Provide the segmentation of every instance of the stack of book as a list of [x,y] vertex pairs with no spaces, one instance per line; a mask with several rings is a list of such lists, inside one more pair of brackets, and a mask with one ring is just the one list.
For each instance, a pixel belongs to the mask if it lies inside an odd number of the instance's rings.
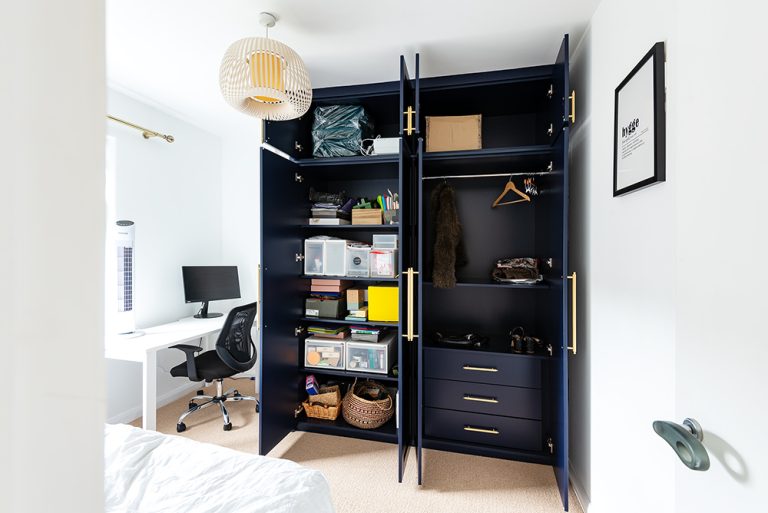
[[330,339],[342,340],[346,339],[349,333],[349,328],[345,327],[332,328],[325,326],[309,326],[307,331],[316,337]]
[[369,342],[378,342],[382,334],[382,330],[378,328],[363,326],[350,326],[350,339],[355,340]]
[[309,225],[348,225],[351,221],[351,212],[345,210],[341,205],[337,205],[330,203],[314,203],[311,209],[311,217],[309,220]]
[[365,322],[368,318],[368,306],[364,305],[356,309],[349,310],[349,315],[346,316],[345,319],[351,321],[360,321]]
[[345,291],[352,286],[352,281],[348,280],[320,279],[311,279],[311,296],[338,299],[343,299],[345,296]]

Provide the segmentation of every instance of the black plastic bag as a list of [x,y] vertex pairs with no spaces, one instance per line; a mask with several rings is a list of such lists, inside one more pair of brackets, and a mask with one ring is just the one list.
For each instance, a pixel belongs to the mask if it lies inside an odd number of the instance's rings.
[[352,105],[332,105],[315,107],[312,130],[313,146],[313,157],[329,157],[352,156],[361,154],[361,147],[363,139],[372,137],[373,131],[373,125],[363,107]]

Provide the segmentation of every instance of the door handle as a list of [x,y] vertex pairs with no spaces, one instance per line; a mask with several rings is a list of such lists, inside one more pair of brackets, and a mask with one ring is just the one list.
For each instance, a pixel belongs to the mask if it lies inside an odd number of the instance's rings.
[[571,350],[574,355],[577,353],[577,275],[575,271],[570,275],[569,274],[568,279],[572,280],[572,299],[571,303],[572,311],[572,346],[568,346],[567,350]]
[[414,285],[413,280],[415,275],[419,274],[419,272],[412,269],[414,268],[410,268],[405,272],[406,278],[407,306],[406,333],[402,335],[410,342],[419,336],[414,333]]
[[493,397],[488,397],[476,396],[468,394],[464,394],[463,399],[467,401],[473,401],[478,402],[491,403],[495,404],[499,402],[497,398]]
[[402,113],[406,116],[406,126],[404,129],[405,135],[411,135],[415,129],[414,130],[413,123],[413,114],[415,114],[415,111],[412,106],[408,106],[407,110]]
[[710,465],[709,457],[706,449],[702,443],[704,437],[703,430],[698,422],[694,419],[690,418],[685,418],[682,425],[671,422],[658,420],[653,422],[653,430],[670,445],[680,459],[688,468],[698,471],[705,471],[709,469]]

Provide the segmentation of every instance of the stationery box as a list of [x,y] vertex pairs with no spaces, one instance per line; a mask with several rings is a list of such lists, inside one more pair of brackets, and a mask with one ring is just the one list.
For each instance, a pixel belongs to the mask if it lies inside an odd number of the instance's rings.
[[348,310],[356,310],[363,306],[367,303],[367,288],[351,288],[346,291],[347,307]]
[[482,149],[482,115],[471,115],[467,116],[426,116],[426,152],[432,152]]
[[370,321],[386,321],[397,322],[399,318],[399,288],[396,286],[370,286],[368,289],[368,313]]
[[389,369],[397,363],[396,333],[385,336],[380,342],[369,343],[369,342],[346,341],[346,369],[361,372],[367,372],[385,374],[389,374]]
[[305,240],[304,249],[304,274],[308,275],[327,276],[345,276],[346,252],[347,241],[343,239],[320,237],[315,237]]
[[398,235],[394,234],[375,234],[371,237],[373,242],[372,244],[373,248],[380,249],[398,249]]
[[333,341],[325,339],[319,339],[315,337],[308,337],[304,343],[305,352],[304,363],[305,367],[344,369],[345,363],[344,357],[345,347],[345,341]]
[[352,210],[352,225],[382,225],[382,209],[369,209],[359,208]]
[[335,299],[313,298],[307,298],[305,301],[305,316],[310,317],[328,318],[337,319],[342,318],[345,314],[345,298]]
[[346,275],[352,277],[370,277],[369,262],[369,256],[371,249],[369,245],[351,244],[346,247]]
[[387,278],[392,278],[396,276],[397,272],[397,249],[372,249],[370,253],[370,277]]

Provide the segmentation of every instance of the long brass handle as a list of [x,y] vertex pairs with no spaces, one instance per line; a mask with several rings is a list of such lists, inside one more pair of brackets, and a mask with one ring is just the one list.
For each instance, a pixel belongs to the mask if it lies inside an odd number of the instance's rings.
[[498,372],[498,368],[488,367],[480,367],[468,365],[465,364],[463,367],[464,370],[471,371],[492,372]]
[[466,393],[463,397],[464,400],[471,401],[489,403],[495,404],[499,402],[495,397],[488,397],[474,396]]
[[403,335],[407,341],[411,342],[419,336],[414,333],[414,312],[413,289],[414,291],[413,283],[414,275],[418,274],[418,272],[413,270],[413,268],[409,268],[405,273],[406,277],[407,299],[407,309],[406,330],[406,334]]
[[415,112],[412,106],[408,106],[407,110],[402,114],[406,115],[406,127],[404,130],[407,135],[411,135],[414,130],[413,125],[413,117],[412,117]]
[[572,280],[572,327],[572,341],[573,345],[568,347],[569,351],[570,349],[574,355],[577,353],[577,273],[573,272],[572,274],[568,276],[568,279]]
[[469,425],[465,425],[463,429],[466,431],[473,432],[482,433],[487,434],[498,435],[501,433],[497,429],[493,428],[484,428],[474,427]]
[[569,116],[569,118],[571,122],[571,124],[575,124],[576,120],[575,107],[576,97],[576,93],[574,89],[569,97],[571,104],[571,106]]

